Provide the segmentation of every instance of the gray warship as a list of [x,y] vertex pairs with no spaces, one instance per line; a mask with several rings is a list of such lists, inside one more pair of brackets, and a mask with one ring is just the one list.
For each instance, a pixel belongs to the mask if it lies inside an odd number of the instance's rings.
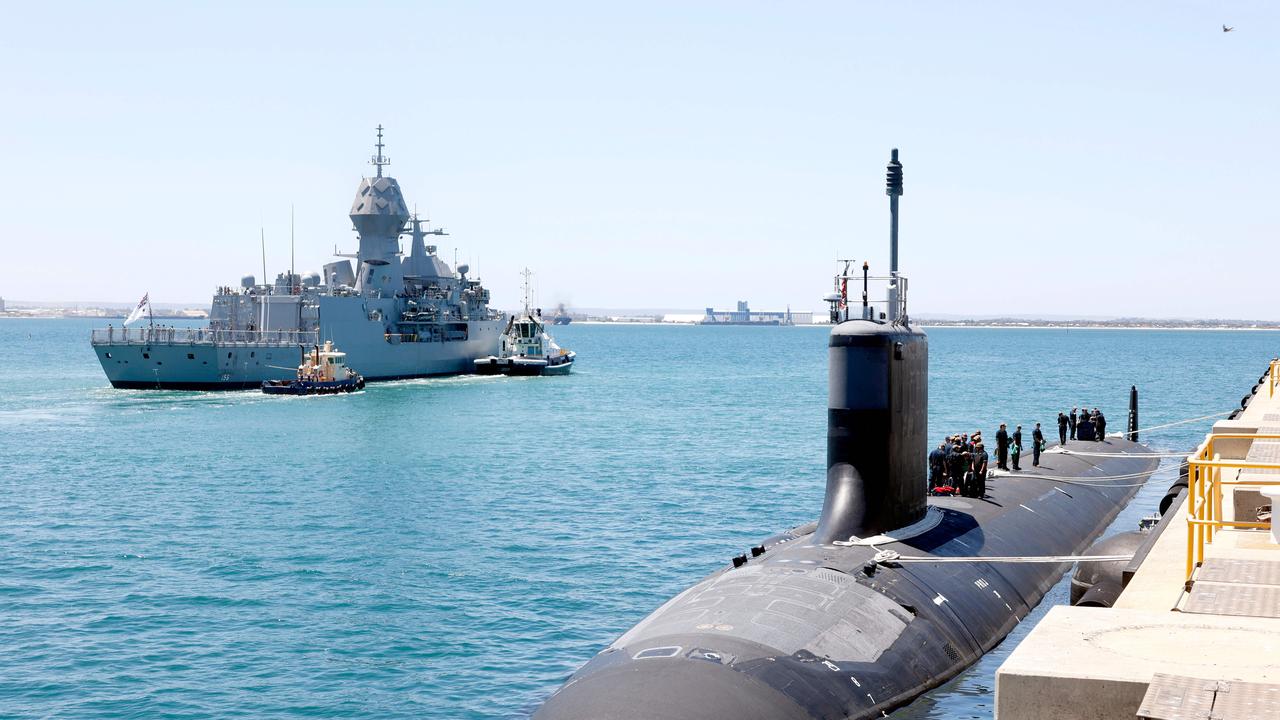
[[[443,230],[424,228],[424,221],[409,212],[397,180],[382,173],[388,162],[379,125],[372,163],[377,173],[360,181],[349,215],[359,241],[357,253],[323,266],[323,274],[286,272],[260,285],[252,275],[242,277],[239,287],[221,287],[213,297],[207,328],[148,327],[93,329],[92,346],[112,386],[118,388],[195,390],[259,388],[263,381],[292,378],[301,353],[329,341],[346,351],[349,362],[371,381],[473,373],[475,358],[497,354],[503,316],[488,306],[490,294],[464,263],[452,270],[426,238],[445,234]],[[401,252],[400,238],[411,239],[408,257]]]

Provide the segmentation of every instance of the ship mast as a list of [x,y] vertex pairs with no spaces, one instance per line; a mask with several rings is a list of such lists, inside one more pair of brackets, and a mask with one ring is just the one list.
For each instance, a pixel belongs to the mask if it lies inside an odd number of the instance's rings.
[[376,167],[376,177],[381,178],[383,174],[383,167],[390,164],[390,159],[384,156],[382,151],[384,147],[383,138],[383,126],[377,125],[377,141],[375,145],[376,153],[371,158],[370,163]]
[[524,314],[531,317],[531,285],[530,281],[532,273],[526,266],[522,273],[524,280],[522,285],[524,309]]
[[899,198],[903,193],[903,167],[898,158],[898,149],[893,147],[886,173],[886,192],[890,200],[890,283],[888,291],[888,299],[887,317],[890,322],[900,321],[902,289],[899,277],[898,252],[898,238]]
[[397,181],[384,173],[384,167],[390,164],[390,159],[384,155],[383,126],[378,125],[375,152],[369,162],[376,167],[376,177],[361,179],[349,215],[359,239],[356,273],[356,291],[367,297],[391,298],[405,290],[404,271],[399,244],[399,237],[405,230],[410,214]]

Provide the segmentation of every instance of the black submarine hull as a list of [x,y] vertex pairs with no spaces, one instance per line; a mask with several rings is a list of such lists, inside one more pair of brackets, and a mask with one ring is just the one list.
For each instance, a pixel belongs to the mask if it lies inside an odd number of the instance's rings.
[[[886,171],[886,191],[891,201],[889,290],[883,313],[868,301],[869,265],[864,262],[862,278],[849,276],[849,262],[835,279],[828,344],[828,413],[826,491],[820,520],[771,538],[671,600],[584,665],[534,714],[535,720],[816,720],[879,717],[951,678],[1000,642],[1040,601],[1068,567],[1062,562],[995,562],[996,558],[1058,557],[1082,553],[1102,533],[1160,461],[1135,441],[1115,439],[1070,444],[1079,454],[1048,452],[1037,467],[988,479],[986,498],[927,497],[928,336],[910,325],[906,304],[906,279],[897,273],[897,202],[902,193],[902,166],[894,149]],[[846,291],[851,280],[863,284],[863,308],[852,317]],[[1131,407],[1130,431],[1136,430],[1136,407]]]
[[1069,563],[903,562],[888,565],[872,562],[878,550],[892,550],[905,557],[953,558],[1081,554],[1101,534],[1160,462],[1139,444],[1111,437],[1103,442],[1070,442],[1067,447],[1090,455],[1050,452],[1042,455],[1041,466],[992,478],[984,500],[955,497],[930,498],[924,521],[863,544],[814,544],[816,522],[773,537],[763,543],[764,551],[736,567],[725,567],[671,600],[584,665],[534,715],[535,720],[799,720],[879,717],[950,679],[1000,642],[1038,603],[1069,567]]

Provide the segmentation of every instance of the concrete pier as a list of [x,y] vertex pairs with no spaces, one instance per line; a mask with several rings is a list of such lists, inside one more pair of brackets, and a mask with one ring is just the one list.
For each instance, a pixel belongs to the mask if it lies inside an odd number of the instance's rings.
[[1280,467],[1280,365],[1274,362],[1246,408],[1235,419],[1220,421],[1191,458],[1191,487],[1169,511],[1172,515],[1112,608],[1054,607],[996,672],[996,717],[1000,720],[1130,720],[1134,718],[1280,718],[1280,546],[1272,539],[1269,522],[1258,520],[1258,507],[1271,504],[1264,492],[1279,491]]

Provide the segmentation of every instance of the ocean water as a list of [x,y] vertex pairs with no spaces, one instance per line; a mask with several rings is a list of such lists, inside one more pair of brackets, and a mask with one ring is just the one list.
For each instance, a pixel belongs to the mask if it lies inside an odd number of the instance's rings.
[[[825,329],[573,325],[555,330],[561,344],[580,352],[574,375],[564,378],[451,378],[376,384],[353,396],[272,399],[255,392],[197,393],[110,390],[88,346],[89,321],[0,319],[0,716],[94,718],[177,717],[524,718],[580,664],[658,605],[766,535],[817,517],[824,487]],[[1235,408],[1280,346],[1275,333],[1008,329],[932,329],[930,436],[1042,420],[1051,438],[1057,411],[1082,404],[1104,408],[1114,429],[1123,426],[1129,385],[1140,387],[1144,427]],[[995,669],[1047,604],[1003,645],[959,678],[893,715],[904,718],[990,717]],[[1159,449],[1189,450],[1210,426],[1205,421],[1151,433],[1143,438]],[[1127,530],[1152,510],[1171,480],[1166,468],[1116,522]],[[1066,602],[1061,583],[1045,603]]]

